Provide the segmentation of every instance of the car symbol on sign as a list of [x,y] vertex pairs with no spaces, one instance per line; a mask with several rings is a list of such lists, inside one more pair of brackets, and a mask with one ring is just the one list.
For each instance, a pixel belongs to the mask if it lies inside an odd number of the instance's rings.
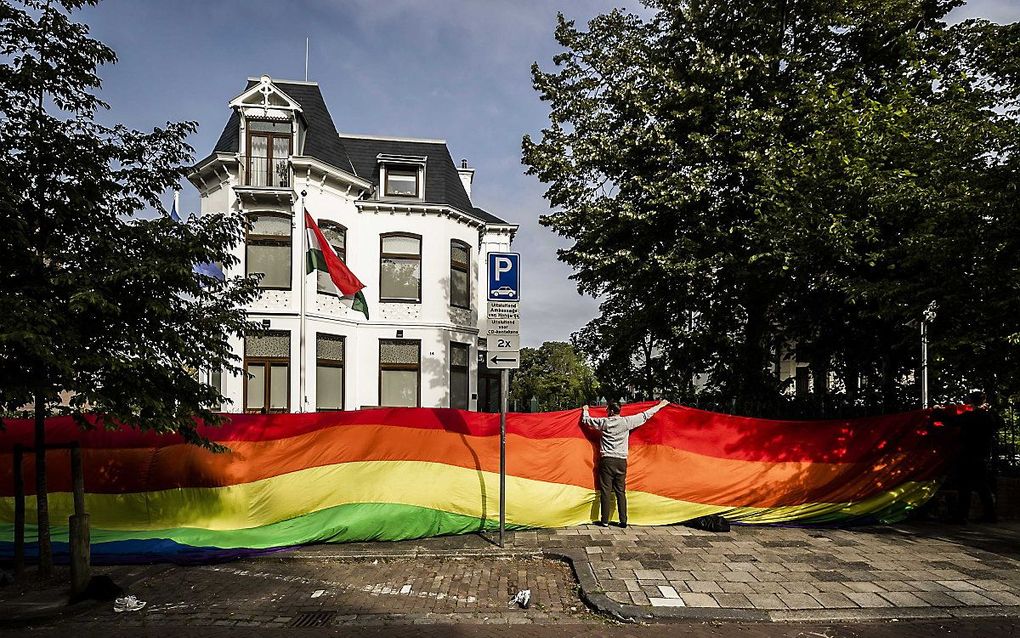
[[504,296],[509,298],[516,297],[516,291],[508,286],[504,286],[490,291],[491,296]]

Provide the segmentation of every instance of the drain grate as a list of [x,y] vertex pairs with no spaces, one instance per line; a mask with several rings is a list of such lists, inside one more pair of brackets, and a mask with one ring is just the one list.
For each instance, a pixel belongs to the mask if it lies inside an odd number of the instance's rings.
[[338,612],[307,612],[296,615],[290,624],[291,627],[319,627],[328,625],[334,618]]

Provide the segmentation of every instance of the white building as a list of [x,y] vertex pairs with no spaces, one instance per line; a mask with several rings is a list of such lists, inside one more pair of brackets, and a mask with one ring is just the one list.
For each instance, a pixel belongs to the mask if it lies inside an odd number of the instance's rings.
[[[392,138],[338,133],[316,83],[275,80],[265,77],[249,79],[246,90],[228,104],[233,112],[211,155],[197,164],[189,178],[201,194],[201,212],[238,211],[251,216],[255,225],[237,254],[240,272],[263,273],[261,297],[247,309],[251,318],[270,328],[269,334],[232,343],[251,378],[223,376],[222,391],[234,403],[225,410],[292,412],[389,406],[458,407],[464,409],[497,409],[499,375],[485,370],[479,331],[485,308],[485,256],[488,251],[507,250],[518,228],[471,204],[472,169],[464,161],[456,167],[443,140]],[[328,277],[305,273],[301,223],[302,201],[342,260],[365,285],[370,320],[339,298]],[[303,342],[300,317],[302,281],[304,285],[306,317]]]

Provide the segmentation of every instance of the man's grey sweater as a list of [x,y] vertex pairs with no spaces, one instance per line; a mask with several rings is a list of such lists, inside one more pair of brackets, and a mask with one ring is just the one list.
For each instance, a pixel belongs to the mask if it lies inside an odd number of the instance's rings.
[[644,424],[658,411],[655,407],[633,416],[591,417],[586,405],[583,410],[581,422],[586,426],[601,432],[600,455],[604,457],[627,459],[629,451],[629,435],[631,431]]

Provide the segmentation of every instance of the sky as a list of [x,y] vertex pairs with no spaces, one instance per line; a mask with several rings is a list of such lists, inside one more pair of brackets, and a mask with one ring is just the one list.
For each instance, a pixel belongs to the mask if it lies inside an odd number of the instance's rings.
[[[542,184],[521,165],[521,140],[525,133],[537,138],[548,121],[546,108],[531,85],[530,67],[535,61],[548,70],[559,49],[553,37],[557,10],[580,23],[617,6],[644,13],[638,1],[576,0],[241,0],[107,0],[76,17],[91,26],[92,34],[116,50],[119,63],[100,69],[103,85],[100,95],[112,107],[101,119],[145,130],[178,119],[197,121],[200,129],[189,141],[199,159],[210,152],[229,115],[228,102],[243,90],[246,78],[266,74],[279,79],[304,79],[305,37],[310,38],[308,80],[318,82],[338,130],[350,133],[446,139],[455,162],[465,157],[476,170],[471,196],[476,205],[520,226],[513,248],[522,254],[522,343],[534,347],[548,340],[566,340],[599,312],[596,300],[578,294],[568,267],[557,260],[556,250],[569,244],[539,223],[539,216],[550,211]],[[981,17],[998,22],[1020,21],[1020,0],[973,0],[950,16],[954,19]],[[198,192],[189,185],[182,193],[182,207],[187,213],[198,209]]]

